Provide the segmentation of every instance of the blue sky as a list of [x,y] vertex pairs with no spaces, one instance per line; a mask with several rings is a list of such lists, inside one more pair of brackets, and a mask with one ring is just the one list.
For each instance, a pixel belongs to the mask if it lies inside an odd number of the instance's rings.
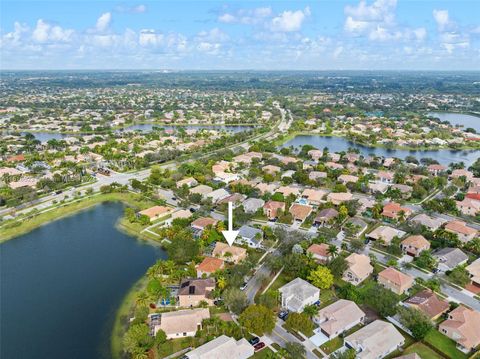
[[3,0],[0,9],[1,69],[248,69],[271,70],[291,69],[306,70],[355,69],[383,70],[388,69],[431,70],[480,70],[480,0],[423,1],[401,0],[269,1],[138,1],[134,2],[98,1],[41,1]]

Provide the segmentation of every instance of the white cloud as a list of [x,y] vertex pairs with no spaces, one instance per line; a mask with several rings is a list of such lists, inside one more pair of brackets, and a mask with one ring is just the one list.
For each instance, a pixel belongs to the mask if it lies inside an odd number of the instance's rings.
[[141,4],[141,5],[136,6],[132,8],[132,12],[137,13],[142,13],[146,12],[147,8],[146,5]]
[[236,22],[236,18],[232,14],[226,13],[221,15],[220,15],[218,19],[220,22],[227,23],[232,23]]
[[271,24],[271,28],[273,31],[284,32],[289,32],[298,31],[301,29],[303,21],[310,15],[310,10],[308,6],[304,10],[290,11],[285,11],[280,14],[272,19]]
[[442,31],[447,28],[448,25],[450,25],[449,13],[448,10],[438,10],[434,9],[433,12],[433,16],[440,30],[441,31]]
[[139,38],[139,42],[140,46],[146,47],[151,46],[155,46],[153,47],[159,46],[163,43],[164,35],[160,33],[157,33],[155,30],[151,29],[144,29],[140,31]]
[[38,43],[55,42],[69,42],[75,30],[68,29],[64,29],[59,26],[50,24],[41,19],[40,18],[37,22],[36,26],[32,33],[32,40]]
[[259,7],[261,8],[247,9],[241,9],[234,12],[221,14],[218,18],[218,21],[224,23],[238,23],[248,25],[253,25],[258,24],[262,22],[267,18],[271,17],[272,13],[272,9],[269,7]]
[[99,32],[103,32],[109,28],[111,21],[111,19],[112,17],[110,12],[105,12],[107,13],[104,13],[97,19],[95,29]]

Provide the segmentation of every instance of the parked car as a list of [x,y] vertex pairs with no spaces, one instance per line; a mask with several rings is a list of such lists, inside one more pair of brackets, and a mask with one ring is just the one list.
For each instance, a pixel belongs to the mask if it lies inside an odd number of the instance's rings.
[[283,310],[278,313],[278,317],[283,320],[286,320],[287,316],[288,318],[288,314],[289,314],[287,310]]
[[246,288],[247,284],[245,281],[240,288],[243,292]]
[[251,339],[250,338],[249,343],[253,346],[254,346],[260,342],[260,338],[259,337],[255,337]]
[[259,351],[263,349],[265,347],[265,343],[261,342],[259,343],[255,345],[254,344],[254,349],[255,351]]

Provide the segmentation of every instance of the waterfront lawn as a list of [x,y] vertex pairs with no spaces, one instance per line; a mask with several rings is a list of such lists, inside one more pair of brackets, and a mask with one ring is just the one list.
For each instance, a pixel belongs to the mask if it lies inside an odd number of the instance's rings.
[[337,337],[330,340],[326,342],[320,346],[321,350],[327,354],[331,354],[332,353],[338,349],[342,347],[343,343],[343,339],[338,336]]
[[403,354],[409,354],[416,353],[423,359],[443,359],[444,357],[440,355],[430,348],[424,344],[420,342],[418,342],[413,344],[404,350]]
[[456,343],[451,339],[441,333],[437,329],[432,329],[427,335],[424,340],[425,342],[429,344],[440,352],[444,354],[444,356],[450,358],[465,359],[469,356],[460,351],[456,347]]

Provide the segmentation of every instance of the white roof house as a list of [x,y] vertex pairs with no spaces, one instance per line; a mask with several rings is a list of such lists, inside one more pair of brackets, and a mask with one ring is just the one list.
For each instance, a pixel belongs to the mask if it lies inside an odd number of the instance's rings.
[[362,359],[374,359],[383,358],[403,345],[405,341],[405,339],[401,333],[391,324],[380,320],[377,320],[346,337],[344,340],[347,347],[355,349],[357,353],[355,357]]
[[279,291],[281,295],[281,303],[282,307],[294,312],[301,312],[305,306],[313,304],[319,300],[320,289],[316,287],[304,280],[300,278],[295,278],[295,279],[281,287]]
[[211,198],[213,203],[215,203],[231,195],[230,194],[230,193],[225,190],[226,189],[221,188],[211,192],[206,195],[207,198]]
[[322,332],[330,338],[334,338],[343,332],[362,322],[365,318],[365,314],[358,306],[355,302],[349,300],[341,299],[320,310],[314,318],[314,320],[319,326]]
[[223,359],[227,358],[232,359],[247,359],[254,355],[254,350],[253,346],[249,344],[247,340],[243,338],[237,341],[233,338],[224,335],[221,336],[185,354],[185,357],[189,359]]
[[167,339],[178,338],[195,335],[198,328],[201,328],[202,322],[205,319],[210,318],[210,313],[208,308],[199,308],[197,309],[189,309],[163,313],[161,314],[160,323],[154,327],[154,333],[156,334],[159,329],[163,330],[167,336]]

